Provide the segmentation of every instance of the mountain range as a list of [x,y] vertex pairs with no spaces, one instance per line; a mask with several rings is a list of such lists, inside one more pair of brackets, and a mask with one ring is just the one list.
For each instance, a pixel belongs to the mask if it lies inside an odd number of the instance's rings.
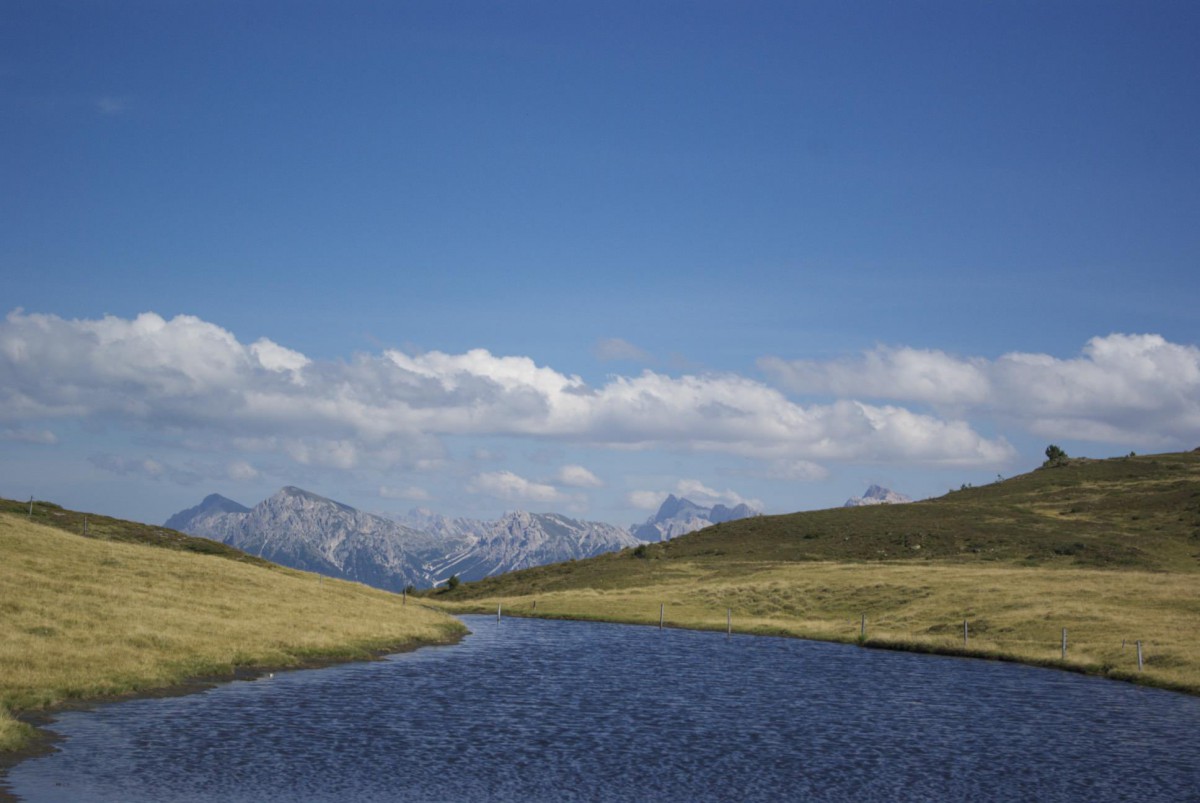
[[351,580],[398,592],[409,585],[423,586],[434,584],[425,563],[439,552],[439,541],[433,536],[289,485],[251,509],[214,493],[199,505],[169,518],[165,526],[190,534],[211,538],[285,566]]
[[642,543],[627,530],[608,524],[575,520],[559,514],[514,512],[492,522],[461,518],[450,518],[419,509],[397,519],[365,512],[290,485],[250,509],[216,493],[205,498],[199,505],[171,516],[165,527],[217,540],[285,566],[351,580],[397,592],[409,586],[428,587],[444,582],[453,574],[466,582],[521,568],[587,557]]

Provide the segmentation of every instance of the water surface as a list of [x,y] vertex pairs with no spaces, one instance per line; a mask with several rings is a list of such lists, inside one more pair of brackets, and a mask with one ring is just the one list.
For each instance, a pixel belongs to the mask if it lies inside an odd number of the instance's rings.
[[54,729],[66,737],[58,753],[14,767],[9,779],[19,797],[29,801],[414,801],[460,799],[509,801],[882,800],[1200,800],[1200,698],[1013,664],[878,651],[818,642],[600,624],[467,616],[473,634],[456,646],[429,648],[370,662],[233,683],[188,697],[138,700],[63,715]]

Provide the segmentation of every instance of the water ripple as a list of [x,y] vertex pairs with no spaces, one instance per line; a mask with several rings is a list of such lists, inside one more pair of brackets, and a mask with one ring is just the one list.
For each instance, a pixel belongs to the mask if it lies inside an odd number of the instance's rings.
[[415,801],[461,798],[501,801],[679,801],[813,800],[828,801],[987,800],[1200,800],[1200,699],[1091,678],[1009,664],[866,650],[845,645],[599,624],[465,617],[474,634],[455,646],[422,650],[377,661],[226,685],[191,697],[134,701],[63,716],[56,729],[67,737],[58,754],[19,765],[9,775],[17,795],[29,801]]

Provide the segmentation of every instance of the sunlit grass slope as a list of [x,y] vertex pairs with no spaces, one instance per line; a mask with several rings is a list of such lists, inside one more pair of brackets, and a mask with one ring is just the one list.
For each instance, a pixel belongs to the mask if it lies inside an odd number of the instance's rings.
[[0,499],[0,513],[11,513],[29,521],[46,525],[75,534],[110,541],[141,544],[174,550],[214,555],[262,566],[274,565],[269,562],[217,541],[185,534],[168,528],[66,509],[56,504],[40,500],[22,501]]
[[40,710],[65,701],[124,694],[166,687],[194,678],[231,677],[237,670],[292,667],[321,661],[362,658],[416,644],[451,641],[465,631],[457,620],[386,592],[265,564],[175,548],[165,549],[74,535],[10,513],[0,513],[0,730],[0,750],[15,750],[27,741],[32,731],[12,717],[12,712]]
[[[668,542],[580,561],[537,568],[469,584],[434,597],[451,609],[494,611],[498,603],[514,614],[600,619],[657,624],[661,605],[668,625],[724,630],[729,615],[736,631],[781,634],[846,641],[859,639],[864,615],[870,645],[995,657],[1052,665],[1200,692],[1200,454],[1189,453],[1071,463],[911,505],[826,510],[726,523]],[[1144,669],[1138,672],[1136,642],[1143,642]],[[1062,660],[1062,628],[1068,631],[1067,659]]]

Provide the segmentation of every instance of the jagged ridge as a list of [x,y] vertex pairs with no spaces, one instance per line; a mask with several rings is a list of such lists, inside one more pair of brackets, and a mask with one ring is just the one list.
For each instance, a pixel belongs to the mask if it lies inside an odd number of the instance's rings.
[[280,564],[397,591],[411,585],[420,588],[438,584],[457,574],[462,580],[475,580],[512,570],[595,555],[641,543],[626,530],[602,523],[580,521],[557,514],[511,513],[494,522],[440,516],[427,511],[416,510],[398,520],[369,513],[289,485],[251,509],[214,493],[197,506],[170,517],[171,528],[217,540]]
[[760,511],[753,509],[743,502],[731,509],[720,503],[710,508],[698,505],[685,498],[679,498],[672,494],[662,503],[657,513],[641,524],[631,526],[631,532],[639,541],[652,542],[664,541],[719,523],[761,515]]

